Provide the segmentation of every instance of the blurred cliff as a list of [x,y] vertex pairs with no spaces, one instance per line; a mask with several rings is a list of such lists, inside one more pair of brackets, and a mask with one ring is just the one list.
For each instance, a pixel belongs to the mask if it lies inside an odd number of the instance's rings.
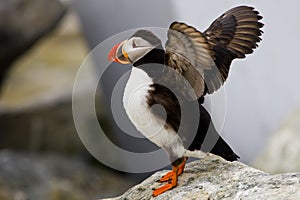
[[0,85],[2,84],[3,78],[11,65],[19,57],[24,53],[40,39],[54,28],[63,16],[65,13],[65,8],[59,1],[31,0],[26,1],[20,0],[15,1],[1,1],[0,4]]
[[[88,50],[82,37],[79,31],[77,20],[73,13],[70,9],[68,14],[54,32],[44,38],[25,55],[15,62],[10,71],[3,87],[0,103],[1,109],[1,125],[2,129],[1,138],[0,147],[4,148],[8,147],[16,149],[30,149],[34,151],[44,149],[68,150],[74,151],[81,142],[74,136],[75,130],[72,120],[71,103],[72,88],[77,69],[78,69]],[[41,20],[38,15],[35,20]],[[28,25],[28,29],[35,28]],[[47,9],[47,4],[43,8]],[[19,133],[24,131],[24,135]]]
[[[0,100],[1,124],[2,129],[0,147],[6,148],[40,150],[43,149],[57,149],[74,151],[81,142],[74,136],[75,130],[72,120],[71,105],[71,100],[72,88],[77,69],[87,53],[87,49],[84,40],[80,34],[77,20],[73,12],[70,10],[54,32],[40,40],[32,49],[12,65],[4,84]],[[35,19],[45,26],[50,23],[44,20],[38,13]],[[46,13],[41,9],[48,10],[48,2],[44,5],[41,5],[39,13]],[[48,27],[48,32],[44,31],[42,37],[55,27],[51,24],[52,28]],[[28,23],[26,28],[32,30],[30,24],[34,26],[36,24]],[[62,5],[59,8],[65,12],[66,8]],[[32,9],[24,13],[34,12],[34,5]],[[23,49],[24,53],[29,47]],[[21,129],[24,134],[19,134]],[[40,0],[38,4],[42,4]]]
[[53,200],[68,199],[92,199],[119,194],[126,190],[133,182],[93,161],[81,142],[76,132],[72,115],[72,89],[77,70],[89,51],[80,29],[79,21],[70,3],[63,4],[59,1],[35,0],[19,0],[15,1],[0,1],[0,69],[2,88],[0,96],[0,200],[45,199]]

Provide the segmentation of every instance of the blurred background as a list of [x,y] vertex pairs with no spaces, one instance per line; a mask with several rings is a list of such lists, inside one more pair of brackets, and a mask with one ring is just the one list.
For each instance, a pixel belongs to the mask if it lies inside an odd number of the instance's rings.
[[[3,0],[0,4],[0,155],[0,200],[13,199],[19,200],[32,199],[47,199],[51,200],[70,199],[93,199],[119,195],[150,174],[127,174],[113,170],[93,159],[82,144],[76,132],[72,115],[72,88],[77,71],[90,50],[109,37],[132,28],[145,27],[160,27],[167,28],[172,21],[183,21],[204,31],[213,20],[230,8],[239,5],[252,5],[263,15],[264,33],[258,49],[246,59],[234,61],[227,81],[221,90],[212,95],[215,101],[224,101],[222,93],[226,92],[226,116],[224,124],[221,128],[221,134],[241,157],[241,161],[270,173],[276,173],[300,171],[300,119],[299,64],[297,59],[300,29],[298,5],[296,1],[275,2],[270,0],[228,1],[207,0],[203,1],[157,0],[150,1],[132,0],[117,1],[79,0],[17,0],[13,1]],[[153,148],[151,143],[126,136],[116,126],[109,110],[105,109],[105,115],[98,116],[101,122],[120,146],[129,146],[138,152]],[[118,68],[113,64],[101,81],[97,102],[99,110],[109,107],[111,92],[115,83],[129,68]],[[219,121],[221,114],[216,110],[211,114],[214,120]]]

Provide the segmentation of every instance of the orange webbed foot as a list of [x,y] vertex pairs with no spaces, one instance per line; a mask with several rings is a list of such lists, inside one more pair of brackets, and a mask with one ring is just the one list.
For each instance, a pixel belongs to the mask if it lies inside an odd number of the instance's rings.
[[154,190],[152,195],[155,197],[165,192],[166,191],[167,191],[175,187],[176,187],[177,183],[176,184],[170,183],[168,183]]
[[172,173],[173,171],[172,175],[171,179],[172,179],[171,183],[168,183],[154,190],[152,195],[155,197],[173,188],[177,186],[178,172],[178,166],[173,166],[172,169]]
[[182,164],[181,162],[178,166],[174,166],[173,164],[172,170],[173,171],[169,172],[158,181],[163,182],[171,180],[171,182],[164,185],[154,190],[152,195],[154,196],[154,197],[159,195],[177,186],[178,178],[179,175],[183,173],[185,164],[186,163],[186,159],[183,159]]
[[[172,179],[173,175],[173,173],[175,172],[171,171],[169,172],[162,177],[159,181],[162,182],[166,182]],[[178,170],[177,174],[178,176],[182,174],[183,173],[186,162],[185,160],[178,166]]]

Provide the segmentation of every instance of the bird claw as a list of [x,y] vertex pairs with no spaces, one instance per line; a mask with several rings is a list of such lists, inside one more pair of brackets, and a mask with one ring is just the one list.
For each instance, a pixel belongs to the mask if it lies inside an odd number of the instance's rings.
[[152,194],[155,197],[177,186],[178,178],[179,175],[183,173],[186,161],[185,159],[179,166],[174,166],[172,167],[172,171],[167,173],[167,174],[160,179],[159,182],[168,182],[168,183],[154,190]]
[[[175,172],[171,171],[167,173],[162,177],[162,178],[157,181],[159,182],[166,182],[172,180],[173,174]],[[182,174],[183,173],[186,161],[184,161],[178,166],[178,170],[177,174],[178,176]]]

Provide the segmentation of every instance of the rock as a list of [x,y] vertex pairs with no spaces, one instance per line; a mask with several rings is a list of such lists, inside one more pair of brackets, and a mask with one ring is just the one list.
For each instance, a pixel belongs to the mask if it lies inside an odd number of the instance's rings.
[[15,0],[13,1],[0,1],[0,87],[3,78],[11,64],[20,56],[24,53],[40,39],[54,28],[58,23],[64,14],[66,9],[58,0]]
[[24,150],[32,152],[53,152],[67,154],[87,154],[85,149],[76,133],[76,131],[73,120],[72,111],[72,104],[71,100],[66,100],[47,105],[37,106],[12,112],[0,113],[0,124],[1,128],[0,137],[0,149],[5,149]]
[[[88,158],[92,157],[87,151],[77,133],[74,122],[72,112],[72,99],[62,99],[62,100],[46,104],[38,105],[24,109],[12,110],[0,113],[0,125],[1,129],[0,134],[0,149],[9,149],[33,152],[37,153],[44,152],[57,153],[65,155],[80,155]],[[108,123],[105,120],[107,117],[100,113],[99,112],[98,117],[102,124],[107,126],[109,131]],[[97,103],[101,105],[101,101],[99,99]],[[85,123],[89,123],[89,119],[86,119]],[[97,108],[101,108],[101,106],[97,106]]]
[[25,55],[16,62],[8,74],[4,83],[0,98],[0,112],[3,110],[16,110],[53,103],[53,102],[68,98],[71,99],[73,84],[78,70],[89,50],[81,33],[78,20],[76,15],[72,9],[69,9],[67,13],[55,31],[51,34],[43,38],[43,40],[38,43]]
[[186,200],[191,199],[199,200],[218,199],[247,199],[251,200],[264,199],[276,199],[280,200],[285,199],[300,199],[300,173],[281,174],[275,175],[270,175],[259,170],[250,167],[239,162],[228,162],[221,158],[213,155],[211,155],[203,159],[186,164],[185,172],[179,177],[178,186],[175,188],[162,194],[155,198],[151,197],[152,189],[161,186],[162,184],[156,181],[166,173],[166,171],[161,171],[156,173],[146,180],[130,189],[121,196],[105,200],[121,200],[138,199],[145,200],[149,199],[166,200],[173,200],[182,199]]
[[6,151],[1,150],[0,153],[0,200],[9,200],[13,199],[18,200],[28,199],[37,200],[41,199],[54,200],[85,200],[101,198],[113,195],[119,195],[134,183],[125,177],[117,174],[105,168],[97,167],[89,163],[85,162],[81,159],[77,157],[69,157],[50,154],[34,154]]
[[[72,114],[72,91],[75,78],[77,72],[88,51],[88,49],[79,28],[79,23],[74,11],[70,9],[54,33],[46,37],[32,48],[30,52],[19,59],[11,70],[4,83],[0,98],[0,149],[12,149],[23,150],[33,152],[57,152],[65,154],[87,154],[85,149],[76,132]],[[49,0],[48,4],[56,4]],[[85,96],[83,90],[82,97]]]
[[270,173],[280,173],[300,171],[300,127],[300,108],[298,110],[292,113],[285,121],[279,129],[271,138],[263,151],[254,162],[255,167]]

